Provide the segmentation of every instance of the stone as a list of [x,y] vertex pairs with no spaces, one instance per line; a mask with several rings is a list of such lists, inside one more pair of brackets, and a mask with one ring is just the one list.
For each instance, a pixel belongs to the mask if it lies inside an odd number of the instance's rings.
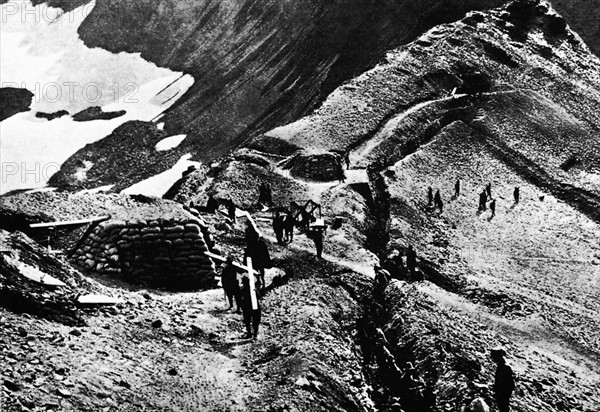
[[17,333],[22,337],[26,337],[28,334],[26,330],[21,326],[20,325],[17,329]]
[[161,328],[163,324],[164,323],[160,320],[156,320],[151,324],[153,328]]
[[57,393],[61,396],[67,398],[71,397],[72,395],[72,394],[69,390],[60,388],[58,390],[57,388]]
[[69,332],[70,335],[78,337],[82,335],[82,334],[79,330],[75,329],[74,329]]
[[6,379],[5,379],[3,383],[4,386],[9,390],[13,392],[16,392],[21,390],[21,386],[18,384],[10,380]]
[[177,369],[176,368],[172,368],[168,370],[168,374],[172,376],[176,376],[178,373]]

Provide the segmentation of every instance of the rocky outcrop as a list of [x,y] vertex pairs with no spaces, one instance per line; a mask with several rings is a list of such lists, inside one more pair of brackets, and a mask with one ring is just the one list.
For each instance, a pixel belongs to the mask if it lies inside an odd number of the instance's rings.
[[37,118],[42,118],[46,119],[50,121],[64,116],[69,115],[69,112],[65,110],[62,110],[51,113],[39,112],[35,113]]
[[104,112],[101,107],[93,106],[79,112],[73,115],[73,120],[76,121],[81,122],[97,120],[109,120],[115,118],[120,117],[126,114],[126,110],[122,110],[111,112]]
[[131,221],[110,221],[100,225],[85,238],[74,252],[72,259],[81,266],[93,272],[118,275],[131,282],[172,289],[189,290],[214,287],[216,283],[213,262],[203,253],[209,250],[210,241],[205,240],[206,228],[201,221],[192,219],[184,221],[158,219],[150,221],[141,220]]
[[501,4],[503,0],[469,1],[441,1],[431,0],[411,2],[346,0],[335,1],[313,0],[303,2],[301,8],[295,1],[251,0],[228,2],[209,0],[184,3],[172,0],[149,0],[141,7],[134,3],[107,0],[98,2],[78,32],[89,47],[101,47],[114,52],[139,52],[143,58],[165,67],[191,74],[197,81],[164,117],[168,133],[187,133],[187,146],[199,148],[197,156],[203,159],[213,159],[243,141],[245,137],[291,121],[307,113],[328,93],[344,81],[371,66],[390,48],[411,41],[430,26],[460,18],[468,10],[485,8]]
[[5,88],[0,88],[0,121],[10,117],[18,113],[28,111],[32,102],[34,94],[29,91],[30,90],[9,87]]
[[[77,295],[85,291],[90,291],[95,289],[80,273],[75,270],[63,259],[54,255],[20,232],[11,233],[0,229],[0,306],[17,313],[26,313],[69,325],[80,325],[85,324],[81,311],[77,308],[76,301]],[[64,283],[64,286],[56,287],[45,285],[25,277],[22,272],[44,273]]]

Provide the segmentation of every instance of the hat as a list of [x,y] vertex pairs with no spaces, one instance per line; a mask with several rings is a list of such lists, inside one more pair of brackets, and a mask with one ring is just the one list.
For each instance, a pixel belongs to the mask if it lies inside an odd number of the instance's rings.
[[504,348],[500,346],[496,347],[491,349],[491,354],[492,358],[502,358],[506,356],[506,352]]

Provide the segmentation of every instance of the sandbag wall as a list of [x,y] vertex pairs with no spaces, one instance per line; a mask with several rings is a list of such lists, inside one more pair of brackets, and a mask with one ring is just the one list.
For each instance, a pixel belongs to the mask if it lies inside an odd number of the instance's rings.
[[107,221],[95,228],[83,241],[72,257],[77,264],[89,270],[105,274],[116,274],[133,283],[140,283],[154,287],[162,287],[178,290],[205,289],[215,286],[215,269],[211,260],[204,254],[211,245],[207,230],[201,221],[192,219],[179,221],[158,219],[150,221],[139,220],[135,221]]
[[339,179],[337,175],[341,158],[337,155],[332,153],[321,153],[323,154],[301,155],[295,158],[291,167],[291,173],[293,176],[311,180],[322,181],[331,181]]

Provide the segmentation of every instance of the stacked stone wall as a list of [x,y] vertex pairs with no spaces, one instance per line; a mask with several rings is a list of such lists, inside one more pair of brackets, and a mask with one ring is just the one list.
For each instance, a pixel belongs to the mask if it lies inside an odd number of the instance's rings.
[[150,221],[108,221],[98,226],[83,241],[72,257],[75,262],[86,269],[100,273],[120,276],[133,283],[139,283],[155,287],[183,290],[211,288],[216,284],[214,264],[204,253],[212,246],[207,234],[207,229],[200,220],[158,220]]
[[340,159],[337,155],[330,153],[322,153],[324,154],[304,155],[299,156],[295,159],[291,169],[291,174],[294,176],[310,180],[323,181],[330,181],[337,180],[338,176],[337,175]]

